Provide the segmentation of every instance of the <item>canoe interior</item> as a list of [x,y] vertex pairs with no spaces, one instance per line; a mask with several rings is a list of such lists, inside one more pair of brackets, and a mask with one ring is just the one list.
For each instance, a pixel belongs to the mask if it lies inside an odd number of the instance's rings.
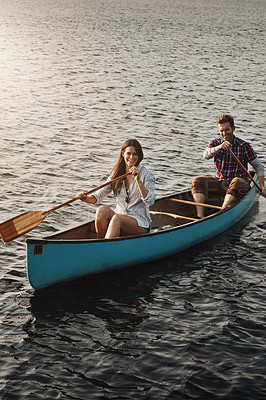
[[[173,199],[179,199],[189,201],[193,201],[190,191],[185,192],[163,198],[156,200],[154,204],[149,210],[161,213],[168,213],[186,217],[195,218],[196,214],[196,209],[194,205],[180,203],[170,200]],[[65,231],[61,232],[45,237],[46,240],[79,240],[98,239],[95,229],[94,221],[91,221],[84,224]],[[156,231],[179,226],[191,222],[185,219],[179,218],[178,219],[171,216],[160,214],[150,216],[152,217],[151,233]],[[218,197],[216,194],[215,198],[210,197],[207,202],[209,205],[221,206],[223,201],[223,196]],[[205,217],[215,213],[220,210],[210,208],[205,208]]]

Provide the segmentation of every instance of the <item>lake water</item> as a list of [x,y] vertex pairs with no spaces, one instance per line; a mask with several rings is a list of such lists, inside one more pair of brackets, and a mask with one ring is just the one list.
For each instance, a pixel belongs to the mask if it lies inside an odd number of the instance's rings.
[[[219,114],[230,111],[235,117],[237,135],[250,142],[266,167],[265,113],[265,0],[164,0],[34,0],[0,0],[1,91],[0,158],[1,191],[0,222],[26,211],[48,209],[102,183],[116,160],[122,143],[130,136],[139,139],[146,155],[143,163],[155,172],[157,197],[189,188],[194,175],[213,173],[212,161],[202,160],[202,152],[209,141],[217,135],[216,119]],[[266,264],[266,199],[260,198],[240,225],[217,238],[180,254],[154,263],[87,278],[35,292],[26,279],[25,236],[0,247],[1,275],[0,385],[1,399],[31,400],[44,399],[222,399],[266,399],[266,318],[265,268]],[[94,217],[95,207],[78,202],[51,214],[30,235],[48,234]],[[113,204],[111,197],[105,204]]]

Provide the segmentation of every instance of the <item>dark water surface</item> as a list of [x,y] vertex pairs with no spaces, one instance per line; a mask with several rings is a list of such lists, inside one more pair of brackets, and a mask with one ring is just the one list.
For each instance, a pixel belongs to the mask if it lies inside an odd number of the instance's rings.
[[[265,118],[265,1],[167,0],[54,0],[0,0],[1,91],[0,160],[1,185],[0,222],[29,210],[48,209],[73,197],[81,190],[88,190],[102,183],[116,159],[122,142],[130,136],[141,140],[145,154],[144,164],[154,170],[158,197],[189,188],[194,175],[212,173],[212,162],[202,160],[202,151],[217,132],[215,121],[220,112],[230,112],[235,116],[238,135],[250,142],[266,166]],[[27,282],[24,237],[0,247],[1,266],[0,397],[4,399],[191,399],[266,399],[266,296],[265,285],[266,245],[266,201],[260,197],[241,224],[217,238],[180,254],[151,264],[86,278],[35,292]],[[51,213],[35,231],[35,235],[54,232],[94,217],[95,208],[80,202]],[[112,198],[105,204],[113,204]]]

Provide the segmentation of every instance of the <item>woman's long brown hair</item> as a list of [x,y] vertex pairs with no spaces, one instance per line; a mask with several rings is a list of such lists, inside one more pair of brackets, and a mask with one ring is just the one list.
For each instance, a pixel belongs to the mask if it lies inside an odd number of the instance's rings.
[[[142,161],[143,157],[143,153],[142,148],[139,142],[135,139],[129,139],[124,142],[124,143],[121,148],[118,160],[113,168],[111,172],[111,178],[114,179],[126,173],[126,167],[123,155],[127,147],[132,146],[134,147],[139,158],[138,160],[138,164],[137,165]],[[123,182],[126,178],[123,179],[116,182],[112,185],[112,187],[115,197],[121,190]]]

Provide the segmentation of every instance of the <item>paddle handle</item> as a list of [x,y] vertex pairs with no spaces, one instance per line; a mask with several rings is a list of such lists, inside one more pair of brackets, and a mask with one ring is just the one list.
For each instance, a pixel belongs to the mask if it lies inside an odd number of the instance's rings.
[[261,194],[262,191],[260,187],[250,174],[244,166],[236,156],[230,148],[229,147],[229,151],[235,160],[238,164],[244,171],[250,179],[255,185],[258,189]]
[[[96,191],[101,189],[117,181],[125,178],[126,176],[132,174],[129,172],[122,175],[99,186],[87,192],[84,193],[87,195],[89,195]],[[56,206],[48,211],[44,212],[46,213],[49,213],[54,211],[71,203],[79,199],[79,197],[75,197],[57,206]]]

